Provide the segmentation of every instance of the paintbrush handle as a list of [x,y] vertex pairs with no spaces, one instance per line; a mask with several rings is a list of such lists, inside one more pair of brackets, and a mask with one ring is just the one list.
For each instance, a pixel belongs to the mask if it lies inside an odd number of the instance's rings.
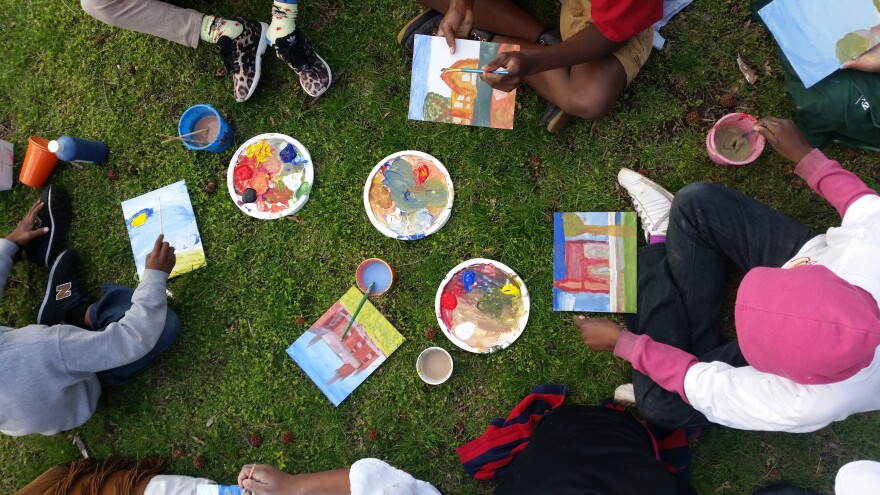
[[[480,69],[461,68],[457,69],[443,69],[442,72],[456,72],[471,73],[480,74],[484,72]],[[505,75],[509,74],[509,72],[504,70],[495,70],[489,72],[493,74]]]
[[374,287],[375,282],[371,282],[364,295],[355,310],[351,317],[351,318],[342,335],[340,340],[344,340],[351,327],[355,321],[356,318],[369,296]]

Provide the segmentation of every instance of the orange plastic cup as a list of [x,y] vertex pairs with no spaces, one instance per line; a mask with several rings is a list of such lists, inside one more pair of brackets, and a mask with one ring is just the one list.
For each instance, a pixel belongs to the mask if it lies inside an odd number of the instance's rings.
[[35,136],[30,136],[28,145],[22,168],[19,177],[19,181],[24,184],[34,188],[38,188],[42,187],[53,170],[58,160],[57,155],[48,150],[48,140]]

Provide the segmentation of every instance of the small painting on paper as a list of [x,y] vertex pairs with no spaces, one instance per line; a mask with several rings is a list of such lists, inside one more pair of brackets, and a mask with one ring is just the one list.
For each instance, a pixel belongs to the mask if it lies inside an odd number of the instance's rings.
[[637,272],[636,267],[636,214],[632,212],[589,212],[585,213],[557,212],[554,216],[553,310],[558,311],[569,311],[631,313],[636,313]]
[[363,295],[356,287],[352,288],[288,348],[287,352],[336,407],[345,399],[393,353],[405,339],[367,299],[343,340],[342,337]]
[[519,51],[519,45],[457,39],[455,54],[450,54],[445,38],[433,36],[415,35],[409,114],[409,119],[497,128],[512,129],[515,106],[516,90],[505,92],[491,88],[481,79],[479,74],[466,70],[478,70],[495,59],[500,52]]
[[141,279],[145,268],[146,257],[152,250],[159,233],[164,233],[165,241],[175,248],[176,264],[169,277],[173,277],[206,266],[206,261],[202,243],[185,180],[175,183],[123,202],[122,209],[135,260],[138,275]]
[[880,42],[880,0],[775,0],[759,10],[759,14],[805,86],[809,88],[840,68],[842,64],[859,56]]
[[405,240],[413,240],[420,239],[437,231],[445,224],[450,217],[453,199],[453,187],[451,177],[441,162],[432,156],[418,151],[402,151],[386,157],[376,165],[366,181],[364,193],[364,204],[370,221],[380,232],[389,237]]

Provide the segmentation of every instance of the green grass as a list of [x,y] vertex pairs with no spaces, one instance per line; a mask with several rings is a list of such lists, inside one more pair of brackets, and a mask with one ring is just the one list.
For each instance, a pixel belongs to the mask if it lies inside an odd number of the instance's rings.
[[[179,341],[156,366],[128,386],[104,395],[93,418],[77,430],[95,457],[165,455],[172,472],[232,482],[243,462],[269,462],[294,473],[341,467],[365,456],[381,457],[452,494],[489,493],[493,486],[466,478],[453,448],[479,435],[493,416],[504,416],[535,383],[565,383],[571,386],[570,403],[596,403],[629,379],[629,365],[611,356],[586,351],[566,314],[551,312],[552,212],[631,209],[628,200],[614,184],[619,166],[641,169],[673,191],[696,180],[717,181],[752,195],[819,230],[838,222],[833,210],[769,151],[754,165],[733,169],[712,164],[705,154],[704,137],[714,119],[729,111],[718,102],[726,92],[736,96],[735,110],[792,117],[769,35],[749,18],[744,2],[698,0],[663,31],[672,44],[668,52],[656,52],[608,118],[596,123],[578,121],[557,136],[544,133],[539,124],[545,104],[531,91],[522,89],[513,132],[407,121],[409,62],[395,42],[396,31],[419,9],[415,3],[392,0],[303,2],[300,19],[317,50],[344,77],[315,108],[302,110],[306,98],[285,66],[268,55],[259,89],[247,104],[235,104],[228,79],[215,75],[221,63],[212,45],[193,50],[148,36],[111,28],[83,14],[74,0],[0,2],[0,137],[15,143],[20,162],[29,134],[52,138],[66,133],[105,140],[112,151],[108,166],[61,164],[51,180],[70,189],[76,210],[69,245],[83,253],[81,267],[86,285],[96,293],[102,281],[137,282],[119,202],[160,186],[186,178],[205,245],[208,267],[172,280],[173,306],[184,323]],[[855,458],[880,457],[877,414],[857,415],[813,434],[797,435],[711,430],[694,446],[694,481],[701,493],[741,494],[776,478],[830,490],[837,467]],[[156,135],[174,133],[179,115],[194,103],[210,103],[222,111],[235,128],[238,143],[261,132],[287,132],[308,146],[316,165],[316,182],[310,201],[294,219],[263,222],[239,213],[222,187],[230,154],[190,153],[177,144],[161,145]],[[408,339],[402,347],[337,409],[332,406],[283,350],[353,284],[356,264],[371,255],[386,259],[399,273],[396,286],[373,302]],[[514,268],[530,288],[533,309],[528,327],[517,343],[501,353],[485,356],[462,352],[441,337],[429,343],[423,330],[436,325],[432,306],[437,285],[451,267],[471,257],[492,257]],[[361,200],[366,173],[384,156],[403,149],[420,149],[443,160],[453,177],[457,195],[451,221],[436,234],[416,242],[395,241],[379,234],[368,222]],[[11,493],[51,466],[78,458],[67,433],[48,437],[0,438],[0,493]],[[46,270],[20,264],[13,269],[0,310],[0,321],[19,327],[33,320],[46,281]],[[456,369],[449,383],[436,388],[422,384],[413,369],[417,354],[431,344],[451,350]],[[39,193],[21,185],[0,195],[0,224],[10,229]],[[249,2],[190,2],[194,8],[211,13],[268,18],[268,0]],[[827,150],[876,188],[872,156]],[[761,75],[756,85],[747,85],[735,66],[737,52]],[[555,22],[554,2],[527,1],[547,23]],[[254,431],[264,435],[262,447],[251,448],[245,440]],[[296,440],[285,446],[277,438],[289,430]],[[191,459],[203,454],[208,464],[197,470]],[[697,111],[700,122],[688,124],[684,116]],[[220,184],[215,193],[204,191],[210,180]]]

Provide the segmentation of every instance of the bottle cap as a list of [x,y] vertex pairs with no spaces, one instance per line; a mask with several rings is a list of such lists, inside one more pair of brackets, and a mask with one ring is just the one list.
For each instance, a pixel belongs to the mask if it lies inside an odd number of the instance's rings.
[[62,151],[63,151],[63,144],[56,140],[51,140],[48,144],[48,150],[53,153],[58,153]]

